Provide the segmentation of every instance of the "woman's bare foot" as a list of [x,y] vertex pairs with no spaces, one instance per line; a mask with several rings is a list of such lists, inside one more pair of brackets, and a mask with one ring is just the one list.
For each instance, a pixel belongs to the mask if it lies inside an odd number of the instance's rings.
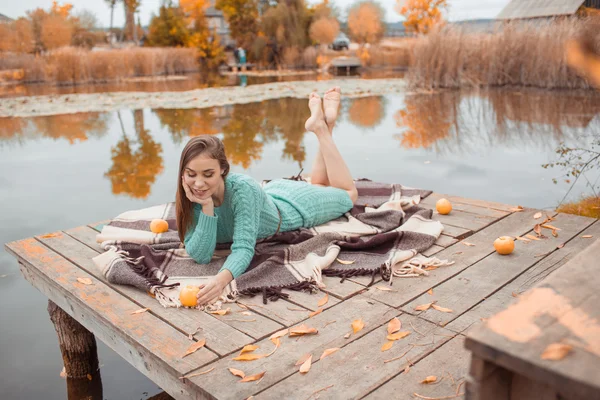
[[320,134],[323,130],[328,131],[328,128],[324,118],[322,107],[322,102],[320,96],[316,93],[312,92],[309,98],[308,106],[311,112],[311,116],[307,120],[305,124],[305,130]]
[[337,86],[330,89],[324,94],[323,99],[324,118],[330,130],[332,130],[334,126],[337,119],[341,96],[341,88]]

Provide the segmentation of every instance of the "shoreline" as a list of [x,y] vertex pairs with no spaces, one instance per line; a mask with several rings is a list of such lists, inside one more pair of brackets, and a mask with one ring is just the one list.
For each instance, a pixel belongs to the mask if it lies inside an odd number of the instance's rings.
[[0,99],[0,117],[29,117],[86,112],[104,112],[131,109],[153,108],[174,109],[206,108],[236,104],[243,104],[287,97],[298,98],[307,98],[312,91],[318,91],[321,95],[332,86],[340,86],[343,97],[350,98],[366,97],[405,92],[407,87],[405,79],[338,79],[322,81],[295,81],[258,84],[245,86],[206,88],[180,92],[114,92],[83,94],[25,96]]

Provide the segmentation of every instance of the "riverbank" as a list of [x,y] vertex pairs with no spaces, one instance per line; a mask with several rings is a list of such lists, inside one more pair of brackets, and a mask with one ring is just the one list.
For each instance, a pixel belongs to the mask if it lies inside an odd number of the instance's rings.
[[307,98],[312,91],[322,93],[332,86],[340,86],[344,97],[353,98],[373,96],[403,92],[407,89],[404,79],[339,79],[323,81],[297,81],[260,84],[243,87],[224,87],[200,89],[181,92],[117,92],[86,94],[56,95],[18,97],[3,99],[0,103],[0,117],[27,117],[86,112],[102,112],[126,109],[159,108],[171,109],[178,108],[183,109],[204,108],[234,104],[244,104],[285,97],[298,98]]

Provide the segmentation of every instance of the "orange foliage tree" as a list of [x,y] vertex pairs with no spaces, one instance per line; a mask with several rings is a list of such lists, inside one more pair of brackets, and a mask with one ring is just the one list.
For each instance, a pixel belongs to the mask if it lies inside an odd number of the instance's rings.
[[41,25],[40,39],[42,44],[45,49],[50,50],[70,45],[73,33],[73,26],[67,22],[63,16],[51,14],[45,18]]
[[379,4],[371,1],[364,1],[356,4],[350,9],[348,16],[348,26],[350,37],[357,42],[363,44],[367,43],[371,44],[379,41],[385,32],[384,15],[384,10]]
[[339,25],[338,21],[334,18],[326,18],[324,17],[317,20],[311,24],[309,31],[310,38],[315,42],[321,44],[331,44],[335,39],[339,33]]
[[406,20],[403,25],[411,32],[427,34],[431,29],[435,25],[442,21],[442,9],[447,8],[447,0],[397,0],[396,10],[407,19]]
[[0,24],[0,51],[8,51],[22,53],[27,53],[33,51],[34,47],[34,36],[31,22],[24,18],[20,18],[11,23]]

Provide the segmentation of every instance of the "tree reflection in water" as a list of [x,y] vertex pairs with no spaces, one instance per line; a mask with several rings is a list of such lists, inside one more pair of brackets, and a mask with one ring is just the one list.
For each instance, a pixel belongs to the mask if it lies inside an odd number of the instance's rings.
[[348,111],[349,121],[360,127],[367,128],[373,128],[380,124],[385,116],[385,100],[383,96],[374,96],[370,97],[367,97],[352,99]]
[[219,119],[213,108],[203,108],[199,109],[154,109],[153,113],[157,116],[162,127],[167,129],[173,138],[174,143],[178,144],[183,142],[188,137],[192,137],[204,134],[214,135],[220,132],[218,123]]

